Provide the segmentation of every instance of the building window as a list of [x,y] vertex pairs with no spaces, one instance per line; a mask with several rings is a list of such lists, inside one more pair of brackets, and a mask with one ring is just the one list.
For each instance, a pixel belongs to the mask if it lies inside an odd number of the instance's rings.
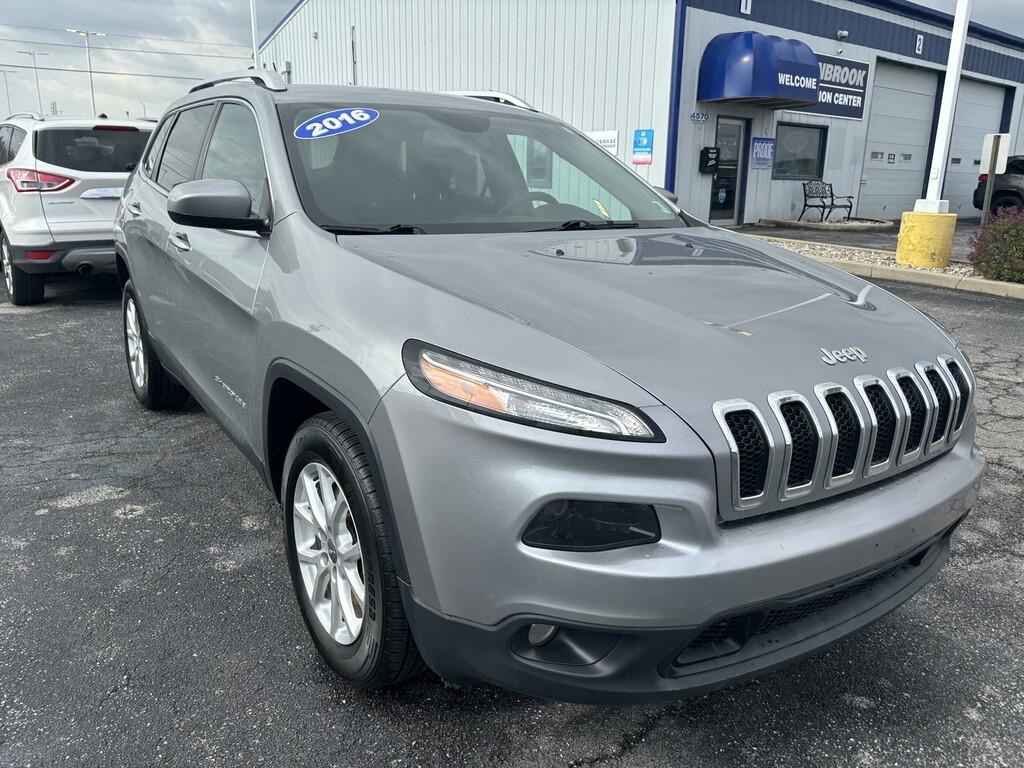
[[777,127],[776,146],[772,178],[779,179],[821,179],[823,174],[827,134],[825,126],[816,126],[780,123]]

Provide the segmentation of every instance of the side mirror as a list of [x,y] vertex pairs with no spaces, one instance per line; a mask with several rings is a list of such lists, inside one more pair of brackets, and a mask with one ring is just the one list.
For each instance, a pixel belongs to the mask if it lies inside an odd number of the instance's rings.
[[250,193],[242,184],[233,180],[203,179],[184,182],[173,187],[168,197],[167,204],[168,215],[173,222],[183,225],[206,228],[260,231],[266,229],[266,222],[261,218],[251,215],[252,202]]
[[671,203],[676,204],[678,203],[678,196],[673,192],[664,188],[660,187],[654,187],[663,197],[671,202]]

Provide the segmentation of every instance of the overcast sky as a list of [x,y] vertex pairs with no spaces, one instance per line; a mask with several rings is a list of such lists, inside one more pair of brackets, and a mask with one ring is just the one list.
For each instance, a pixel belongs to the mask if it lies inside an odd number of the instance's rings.
[[[86,57],[82,37],[63,31],[67,27],[104,31],[107,37],[92,38],[92,62],[97,111],[119,116],[156,115],[196,78],[249,66],[249,0],[8,0],[4,0],[0,26],[0,69],[6,74],[12,111],[39,109],[31,56],[18,51],[38,51],[39,81],[43,113],[49,113],[54,100],[59,111],[72,116],[91,113]],[[1024,38],[1024,0],[975,0],[974,20]],[[260,39],[270,31],[295,0],[257,0]],[[919,0],[920,4],[951,11],[956,0]],[[0,112],[7,108],[4,92],[0,89]],[[77,72],[52,71],[76,68]]]

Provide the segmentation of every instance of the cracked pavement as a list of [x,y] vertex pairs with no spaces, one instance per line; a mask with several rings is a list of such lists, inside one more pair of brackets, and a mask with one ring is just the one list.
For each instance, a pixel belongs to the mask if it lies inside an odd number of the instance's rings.
[[118,290],[113,282],[70,280],[49,287],[47,304],[22,310],[0,302],[0,766],[330,766],[497,765],[656,766],[1020,766],[1024,761],[1024,525],[1019,514],[1024,483],[1024,303],[925,288],[888,286],[952,329],[967,350],[979,380],[979,441],[991,464],[978,506],[954,537],[951,561],[926,589],[896,612],[819,656],[757,681],[673,705],[605,708],[543,702],[488,687],[449,689],[430,673],[397,690],[363,695],[337,680],[318,659],[302,624],[287,576],[278,508],[258,476],[220,430],[194,405],[175,415],[142,411],[131,396],[121,349]]

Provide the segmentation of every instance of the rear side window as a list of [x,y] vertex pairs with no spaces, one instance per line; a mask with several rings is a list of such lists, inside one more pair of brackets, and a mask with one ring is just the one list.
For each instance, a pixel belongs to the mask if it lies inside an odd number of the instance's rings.
[[181,112],[174,124],[166,141],[157,175],[157,183],[168,190],[178,184],[192,179],[196,169],[198,158],[214,109],[212,103]]
[[47,128],[36,132],[35,156],[39,161],[72,170],[87,172],[127,173],[138,163],[151,132],[133,128],[99,127],[95,128]]
[[26,136],[26,131],[14,126],[9,149],[9,160],[13,160],[14,156],[18,153]]
[[11,141],[12,131],[12,126],[0,126],[0,165],[8,163],[13,157],[14,153],[9,150]]
[[151,177],[157,161],[159,157],[161,147],[166,138],[170,125],[174,122],[173,115],[164,121],[158,128],[154,139],[151,144],[142,165],[142,171],[146,176]]

